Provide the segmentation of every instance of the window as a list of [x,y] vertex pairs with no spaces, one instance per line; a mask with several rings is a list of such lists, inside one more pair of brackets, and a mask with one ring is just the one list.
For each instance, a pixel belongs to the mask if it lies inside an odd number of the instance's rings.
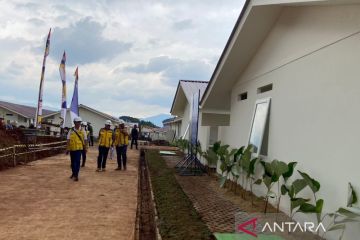
[[247,99],[247,92],[245,92],[238,95],[238,101],[242,101]]
[[258,95],[259,94],[266,92],[271,91],[273,87],[273,84],[269,84],[258,88],[257,91]]
[[[264,139],[268,139],[266,135],[264,138],[265,129],[266,131],[267,126],[269,111],[270,102],[270,98],[266,98],[268,99],[263,99],[259,100],[256,102],[251,128],[249,139],[249,144],[252,144],[254,147],[254,155],[257,156],[260,154],[263,155],[267,155],[267,149],[262,148],[263,142]],[[267,142],[263,145],[267,147]]]
[[13,114],[11,113],[7,113],[6,116],[13,116]]

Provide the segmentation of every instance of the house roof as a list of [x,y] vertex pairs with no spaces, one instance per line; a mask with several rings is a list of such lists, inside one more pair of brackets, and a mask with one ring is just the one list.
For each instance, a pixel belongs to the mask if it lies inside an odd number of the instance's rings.
[[208,84],[208,82],[207,81],[185,80],[180,80],[178,84],[176,92],[173,101],[170,113],[173,115],[178,115],[182,113],[180,112],[184,109],[186,102],[190,103],[192,99],[192,97],[196,92],[200,90],[200,99],[201,99],[203,95]]
[[[0,107],[1,107],[8,110],[26,118],[31,119],[35,119],[36,115],[36,111],[37,109],[38,108],[29,106],[18,104],[2,101],[0,101]],[[53,113],[54,113],[54,111],[43,109],[43,115],[47,115]]]
[[232,87],[240,77],[254,56],[278,18],[283,8],[287,7],[325,5],[330,5],[360,3],[360,0],[246,0],[242,10],[216,66],[200,104],[202,109],[209,112],[226,111],[230,111],[230,99]]
[[105,113],[99,111],[93,108],[87,106],[83,104],[81,104],[80,103],[79,108],[81,107],[88,110],[93,112],[106,118],[112,121],[116,122],[120,122],[121,121],[117,118]]
[[176,117],[171,117],[173,118],[169,118],[162,121],[163,125],[171,123],[174,123],[182,120],[182,118]]
[[[121,121],[117,118],[110,115],[97,110],[86,105],[82,104],[81,105],[80,103],[79,108],[82,108],[87,109],[87,110],[99,115],[107,119],[118,123],[119,122]],[[61,111],[57,111],[55,112],[54,112],[44,115],[44,117],[48,117],[53,115],[61,113],[59,112]],[[68,109],[69,111],[69,108]]]

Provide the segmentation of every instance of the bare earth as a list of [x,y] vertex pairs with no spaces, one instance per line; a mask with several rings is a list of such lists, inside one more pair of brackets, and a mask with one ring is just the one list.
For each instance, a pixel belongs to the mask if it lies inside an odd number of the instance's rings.
[[34,162],[28,165],[0,172],[0,239],[13,240],[24,239],[28,240],[59,239],[69,239],[73,240],[84,239],[88,240],[95,239],[133,239],[134,235],[137,201],[138,167],[139,151],[128,149],[128,171],[113,171],[116,167],[116,153],[113,160],[108,159],[107,172],[95,172],[96,166],[97,148],[93,146],[88,153],[88,157],[85,168],[81,168],[78,183],[68,179],[71,174],[69,155],[59,155]]

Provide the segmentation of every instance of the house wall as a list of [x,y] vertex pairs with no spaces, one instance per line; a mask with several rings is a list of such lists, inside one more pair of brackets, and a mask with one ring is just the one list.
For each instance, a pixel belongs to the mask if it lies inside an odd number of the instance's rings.
[[[230,127],[219,127],[219,139],[233,147],[247,146],[256,99],[271,97],[268,151],[268,155],[265,160],[278,159],[287,162],[298,161],[297,169],[304,171],[321,183],[321,188],[318,198],[325,199],[324,212],[335,211],[338,207],[346,205],[347,191],[347,183],[351,182],[360,193],[359,170],[359,160],[357,156],[357,150],[360,139],[360,111],[356,104],[360,102],[360,33],[360,5],[346,5],[342,6],[300,7],[288,7],[284,8],[277,22],[250,63],[233,88],[231,95],[231,108]],[[257,94],[257,89],[269,83],[273,83],[273,90],[262,94]],[[248,100],[238,101],[237,95],[246,91],[248,92]],[[282,210],[289,212],[288,201],[283,200],[281,206]],[[256,188],[257,194],[264,194],[264,187]],[[311,197],[310,192],[305,191],[302,197]]]
[[[4,117],[4,121],[6,124],[9,120],[11,124],[12,123],[16,121],[17,122],[17,126],[21,126],[21,125],[25,127],[29,127],[30,121],[29,119],[25,118],[24,117],[17,114],[1,107],[0,108],[0,116]],[[12,115],[9,115],[10,114]]]
[[[184,136],[184,134],[188,125],[190,122],[190,105],[191,104],[187,103],[184,109],[184,111],[181,117],[182,117],[181,123],[180,136],[180,137]],[[189,133],[190,129],[189,129],[185,137],[185,138],[189,138]]]
[[[79,108],[79,114],[83,121],[90,122],[93,128],[94,132],[94,137],[98,137],[99,130],[105,126],[105,122],[108,118],[103,117],[88,110],[83,108]],[[66,127],[72,127],[73,125],[71,121],[70,115],[70,111],[68,109],[65,124]],[[52,115],[54,116],[52,122],[56,124],[58,124],[61,122],[60,117],[60,113],[55,114],[57,115]],[[114,125],[110,128],[114,129]]]

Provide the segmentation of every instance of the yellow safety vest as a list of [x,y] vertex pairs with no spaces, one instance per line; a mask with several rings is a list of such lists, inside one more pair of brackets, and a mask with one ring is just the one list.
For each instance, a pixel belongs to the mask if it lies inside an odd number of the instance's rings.
[[115,131],[115,142],[114,142],[116,146],[127,145],[128,145],[129,141],[129,136],[126,134],[122,133],[120,129],[118,127]]
[[99,133],[99,146],[104,146],[109,148],[112,144],[113,138],[113,131],[111,130],[107,130],[103,128],[102,128]]
[[[83,150],[84,148],[84,135],[82,130],[71,129],[70,132],[70,139],[68,147],[68,150],[71,151]],[[79,137],[80,135],[80,139]]]

